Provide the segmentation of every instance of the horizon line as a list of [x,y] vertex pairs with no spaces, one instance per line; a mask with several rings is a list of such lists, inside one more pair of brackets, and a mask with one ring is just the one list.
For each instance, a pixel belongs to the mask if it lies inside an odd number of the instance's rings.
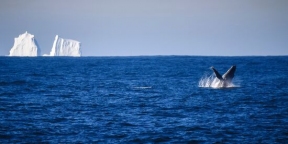
[[178,57],[176,56],[183,57],[278,57],[276,56],[283,57],[288,56],[288,55],[101,55],[81,56],[42,56],[44,55],[38,56],[14,56],[4,55],[0,55],[0,57],[166,57],[173,56]]

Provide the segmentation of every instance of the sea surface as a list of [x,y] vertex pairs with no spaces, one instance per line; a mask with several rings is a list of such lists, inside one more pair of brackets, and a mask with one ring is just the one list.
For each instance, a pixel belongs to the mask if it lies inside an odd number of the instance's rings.
[[[270,143],[288,143],[288,56],[236,57],[168,56],[140,56],[138,57],[37,57],[32,58],[26,57],[0,57],[0,143]],[[232,87],[222,88],[203,86],[203,80],[215,77],[210,67],[214,66],[222,75],[233,65],[237,66]]]

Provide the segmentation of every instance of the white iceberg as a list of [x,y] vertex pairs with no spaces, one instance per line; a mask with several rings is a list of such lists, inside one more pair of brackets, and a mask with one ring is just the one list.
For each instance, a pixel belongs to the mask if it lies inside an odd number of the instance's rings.
[[[80,46],[81,46],[79,41],[68,39],[61,38],[57,35],[56,35],[51,51],[49,56],[70,56],[80,57],[81,55],[81,50]],[[44,54],[43,56],[48,56]]]
[[9,57],[10,56],[40,56],[40,54],[41,52],[36,40],[35,41],[34,35],[31,34],[26,31],[24,34],[19,35],[19,37],[14,39],[14,44],[10,51]]

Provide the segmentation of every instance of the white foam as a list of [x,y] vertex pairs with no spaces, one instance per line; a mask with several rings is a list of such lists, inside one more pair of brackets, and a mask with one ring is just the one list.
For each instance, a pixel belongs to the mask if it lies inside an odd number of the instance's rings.
[[143,87],[133,87],[136,89],[151,89],[153,87],[147,87],[141,86]]
[[227,88],[240,87],[236,85],[232,83],[233,82],[226,84],[228,85],[224,85],[224,82],[219,80],[219,79],[214,76],[214,74],[209,75],[211,76],[207,76],[207,75],[202,77],[199,81],[198,85],[199,87],[212,88]]

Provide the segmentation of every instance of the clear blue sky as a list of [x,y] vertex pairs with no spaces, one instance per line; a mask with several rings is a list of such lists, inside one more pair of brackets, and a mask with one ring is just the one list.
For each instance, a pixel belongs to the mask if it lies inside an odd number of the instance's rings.
[[84,56],[118,56],[141,55],[218,55],[224,56],[247,55],[288,55],[288,0],[68,0],[0,0],[0,55],[8,55],[14,43],[14,38],[26,31],[34,35],[40,46],[42,54],[50,52],[54,39],[57,34],[61,37],[80,41],[82,45],[82,52]]

